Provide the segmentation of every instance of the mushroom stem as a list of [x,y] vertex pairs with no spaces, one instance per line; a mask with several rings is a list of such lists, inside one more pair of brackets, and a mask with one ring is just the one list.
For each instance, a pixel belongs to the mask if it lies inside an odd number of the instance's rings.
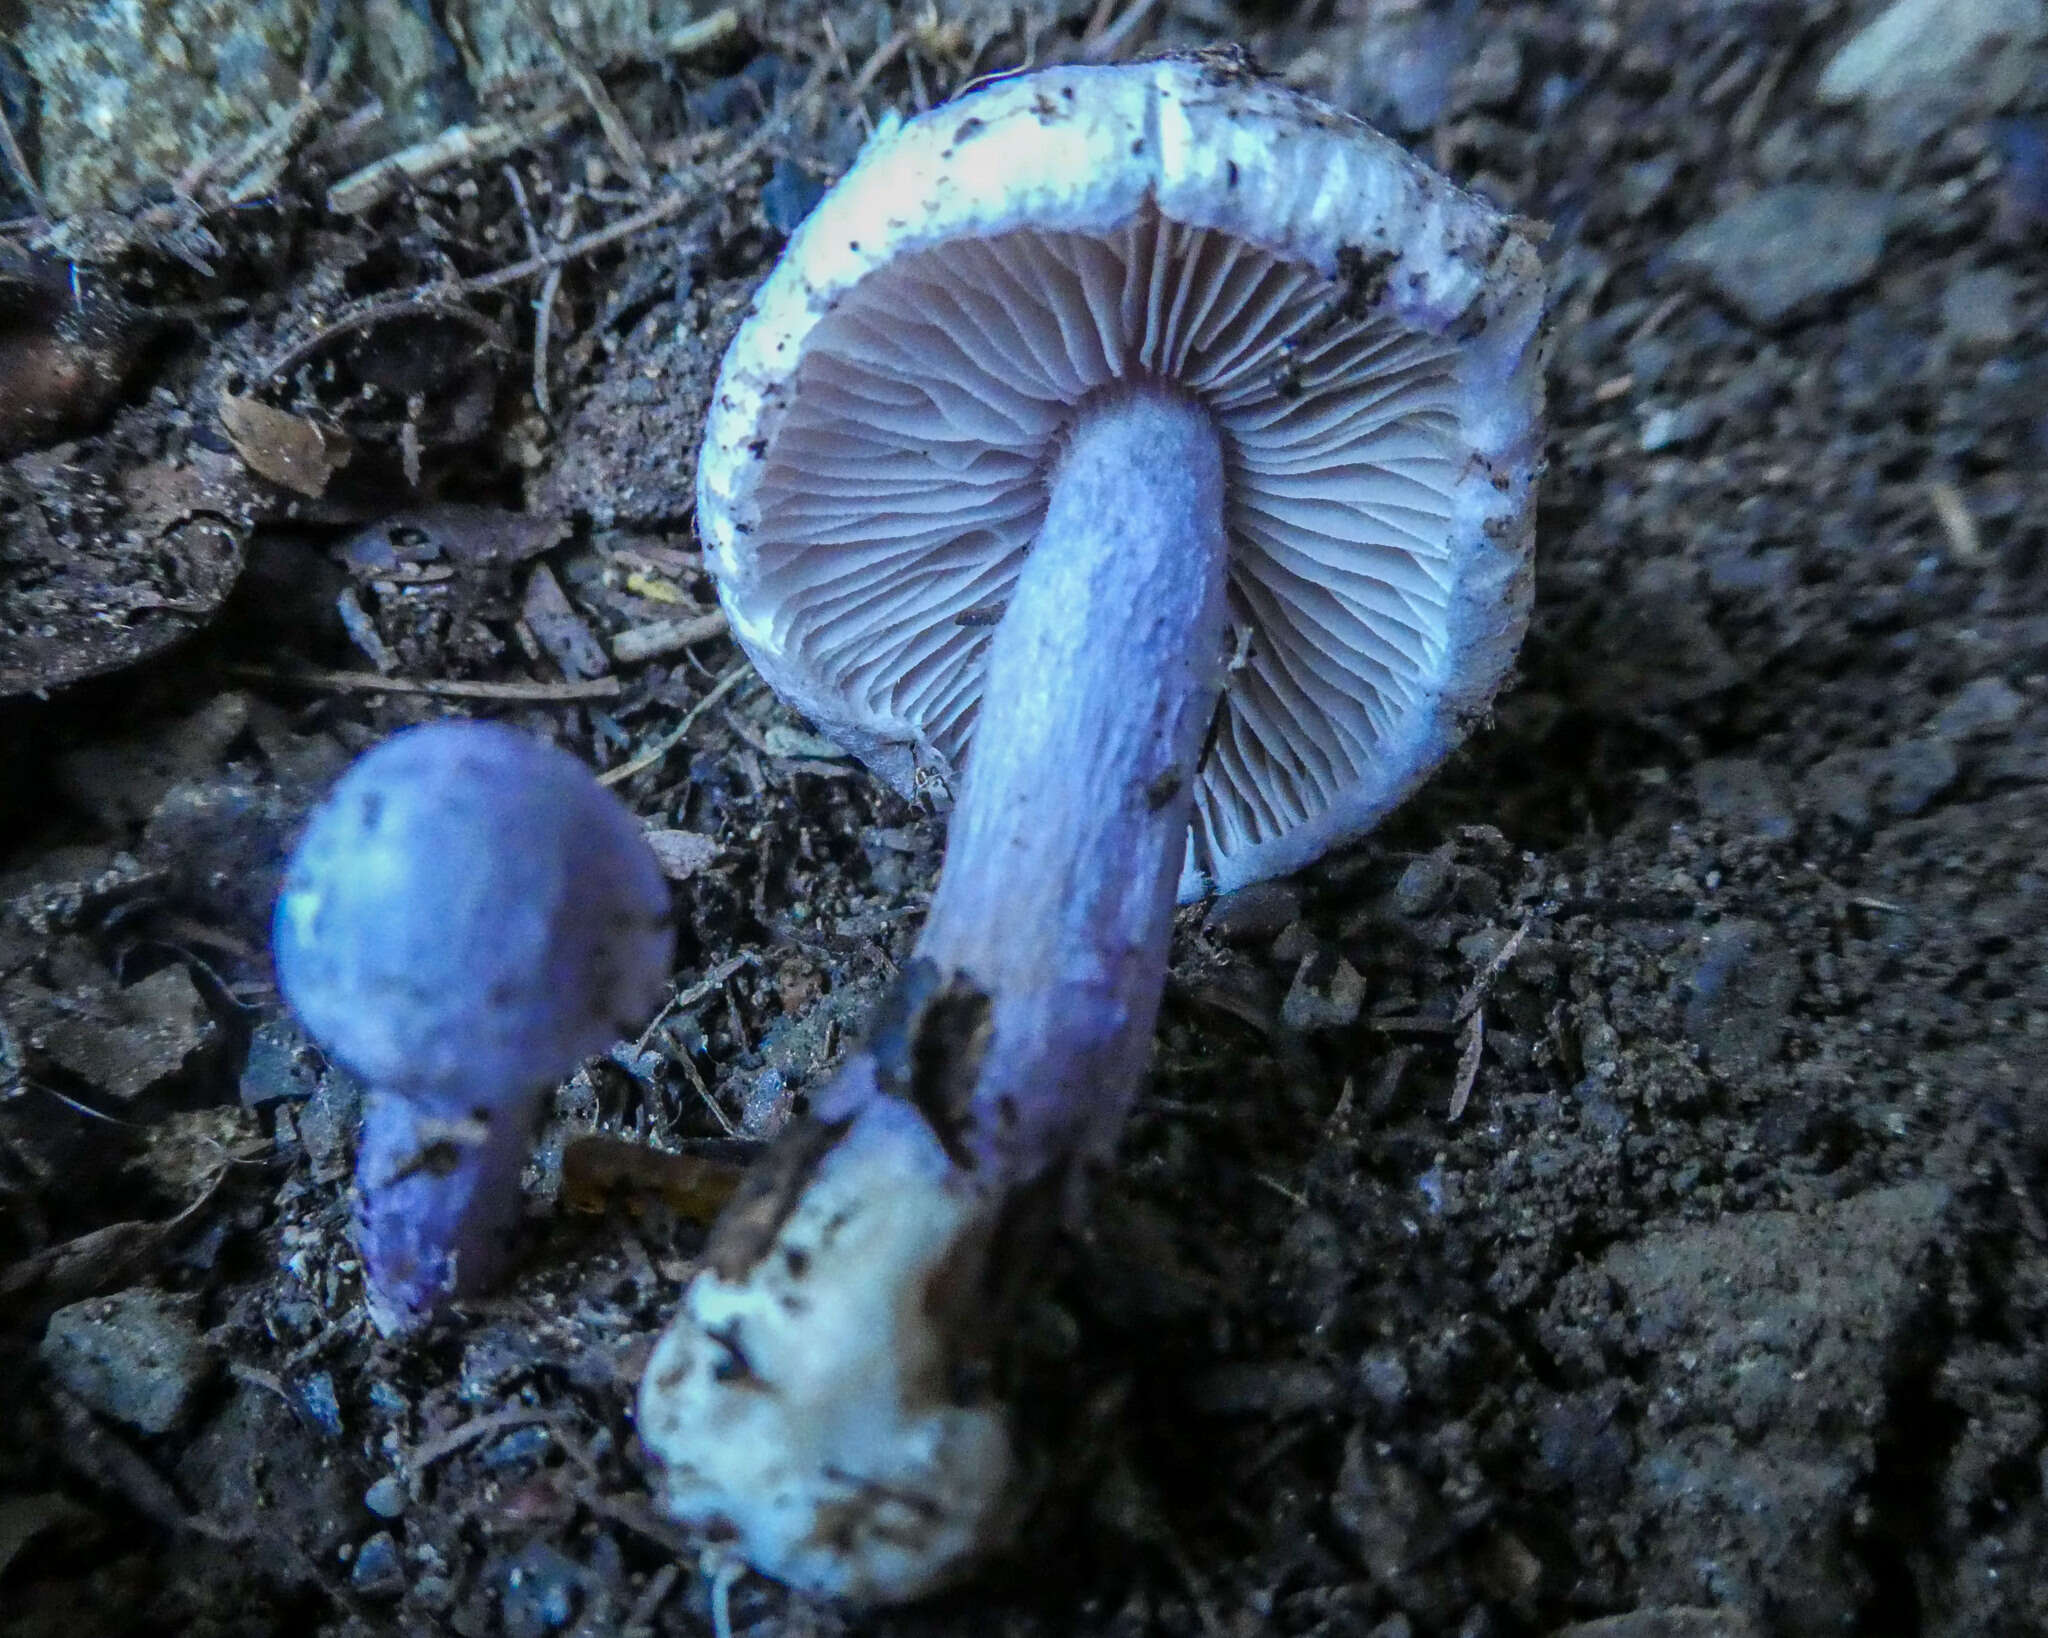
[[950,978],[957,974],[991,997],[996,1048],[988,1054],[966,1121],[976,1161],[1024,1178],[1072,1151],[1106,1156],[1146,1062],[1166,967],[1177,884],[1184,862],[1197,765],[1220,687],[1224,636],[1223,451],[1211,416],[1193,400],[1143,387],[1091,403],[1071,429],[1052,477],[1046,518],[990,646],[972,766],[950,825],[945,865],[917,953]]
[[957,1577],[1008,1532],[1023,1496],[1001,1397],[1008,1317],[1091,1164],[1108,1156],[1145,1065],[1164,978],[1198,760],[1221,685],[1226,551],[1221,438],[1203,408],[1149,386],[1103,398],[1082,411],[1053,470],[1046,519],[991,642],[974,755],[952,823],[943,874],[918,952],[872,1033],[771,1153],[721,1221],[643,1380],[639,1428],[674,1515],[730,1539],[759,1570],[814,1592],[880,1602],[915,1597]]
[[454,1105],[441,1115],[411,1095],[372,1088],[367,1092],[357,1167],[356,1240],[364,1263],[364,1293],[372,1321],[388,1336],[415,1328],[446,1298],[482,1293],[496,1283],[508,1266],[523,1204],[520,1183],[544,1089],[537,1087],[529,1098],[465,1111]]

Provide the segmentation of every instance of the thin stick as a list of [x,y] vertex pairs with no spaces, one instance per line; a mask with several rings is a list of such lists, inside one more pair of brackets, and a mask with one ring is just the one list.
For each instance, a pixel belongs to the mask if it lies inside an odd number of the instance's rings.
[[737,8],[728,5],[674,31],[657,45],[663,55],[682,57],[701,53],[736,36],[740,30],[740,20]]
[[[290,348],[260,373],[265,381],[296,367],[339,333],[412,312],[429,311],[469,323],[503,345],[494,325],[460,305],[458,298],[491,292],[542,275],[682,216],[689,209],[716,196],[786,126],[795,110],[815,97],[834,65],[824,57],[785,106],[715,169],[621,220],[492,272],[422,287],[397,297],[377,299]],[[417,178],[428,147],[439,147],[431,159],[436,169],[457,159],[487,157],[486,146],[459,128],[420,148],[387,158],[336,185],[329,193],[329,208],[340,213],[363,209],[375,201],[373,172],[389,175],[401,170]],[[538,138],[545,130],[518,131],[500,152]],[[337,198],[350,189],[346,202]]]
[[328,68],[317,84],[304,85],[296,102],[276,119],[231,150],[205,157],[188,167],[173,185],[177,195],[196,199],[202,190],[227,177],[224,194],[229,203],[244,203],[260,195],[281,171],[285,162],[331,102],[353,64],[353,46],[346,43],[331,56]]
[[524,8],[531,26],[541,34],[597,120],[606,142],[634,187],[643,194],[651,190],[652,183],[645,152],[626,119],[596,73],[557,29],[545,0],[524,0]]
[[395,318],[425,314],[464,323],[484,336],[490,345],[502,349],[506,344],[495,324],[481,314],[448,297],[449,286],[433,286],[392,298],[371,300],[367,305],[332,319],[325,327],[286,349],[256,374],[259,381],[268,381],[291,372],[337,338]]
[[[562,269],[556,268],[550,272],[537,299],[532,352],[532,391],[537,409],[544,419],[551,419],[551,407],[547,383],[547,361],[552,308],[560,287]],[[508,163],[502,168],[504,177],[514,196],[530,254],[540,254],[545,244],[532,215],[525,187],[516,166]]]
[[685,650],[701,642],[724,635],[729,627],[723,611],[714,610],[703,614],[630,628],[611,639],[610,647],[613,659],[621,665],[633,664]]
[[599,775],[598,783],[607,787],[616,785],[660,763],[701,716],[753,673],[750,665],[743,661],[728,669],[705,695],[690,707],[672,731],[633,759]]
[[871,54],[849,85],[849,95],[856,101],[864,97],[879,77],[910,45],[912,37],[908,30],[900,29]]
[[576,118],[578,103],[569,99],[520,123],[495,121],[450,127],[435,136],[386,156],[340,179],[327,190],[327,209],[336,214],[358,214],[385,200],[405,182],[421,182],[462,161],[486,161],[543,141]]
[[682,215],[690,207],[713,195],[737,176],[738,171],[776,137],[796,106],[814,96],[831,70],[831,62],[823,58],[807,80],[792,97],[782,113],[768,121],[695,187],[678,189],[633,215],[520,263],[461,281],[450,289],[471,295],[501,288],[578,259]]
[[516,1407],[480,1415],[447,1432],[423,1442],[404,1455],[405,1467],[416,1473],[471,1444],[493,1434],[548,1420],[550,1413],[536,1408]]
[[1520,949],[1533,923],[1534,917],[1532,913],[1526,916],[1512,934],[1475,977],[1461,998],[1453,1015],[1453,1022],[1462,1023],[1477,1012],[1495,983]]
[[9,123],[4,117],[0,117],[0,156],[4,156],[7,166],[19,189],[30,205],[35,217],[40,218],[47,215],[47,204],[44,196]]
[[1082,54],[1087,61],[1106,62],[1122,56],[1126,50],[1136,45],[1141,34],[1152,22],[1159,8],[1160,0],[1134,0],[1128,10],[1085,46]]
[[1967,502],[1960,489],[1952,482],[1941,480],[1928,485],[1928,497],[1952,553],[1960,561],[1971,563],[1981,560],[1984,555],[1980,535]]
[[[821,12],[820,22],[828,47],[839,68],[841,75],[850,85],[854,77],[854,71],[828,12]],[[868,135],[873,136],[876,124],[860,96],[851,98]]]
[[1485,1037],[1485,1016],[1483,1011],[1474,1011],[1463,1026],[1460,1055],[1446,1120],[1453,1123],[1459,1120],[1467,1107],[1479,1072]]
[[229,667],[235,675],[318,690],[354,693],[400,693],[464,699],[545,703],[617,698],[622,686],[617,678],[556,682],[506,682],[388,677],[373,673],[338,670],[296,670],[251,666]]

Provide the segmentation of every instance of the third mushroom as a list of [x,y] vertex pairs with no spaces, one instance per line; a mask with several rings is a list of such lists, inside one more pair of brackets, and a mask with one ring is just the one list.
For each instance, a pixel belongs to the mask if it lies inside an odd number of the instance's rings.
[[1005,1407],[1010,1312],[1107,1163],[1147,1063],[1177,902],[1298,868],[1374,824],[1438,763],[1499,687],[1527,620],[1532,486],[1540,463],[1542,274],[1527,227],[1455,187],[1369,128],[1215,57],[1011,75],[877,137],[795,235],[725,357],[700,461],[698,521],[734,633],[781,694],[898,788],[953,793],[948,849],[928,920],[892,1001],[721,1219],[642,1380],[638,1423],[667,1507],[767,1573],[814,1592],[891,1602],[941,1586],[1005,1541],[1032,1489]]

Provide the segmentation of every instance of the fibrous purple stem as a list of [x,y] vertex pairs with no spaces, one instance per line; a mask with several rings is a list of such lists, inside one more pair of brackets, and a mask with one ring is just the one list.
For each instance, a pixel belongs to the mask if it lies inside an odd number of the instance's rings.
[[523,1206],[521,1181],[547,1088],[538,1086],[472,1113],[452,1104],[442,1111],[404,1094],[373,1088],[367,1092],[357,1162],[356,1240],[364,1265],[364,1292],[374,1321],[387,1334],[411,1329],[448,1297],[480,1293],[494,1287],[508,1268]]
[[849,1059],[721,1224],[642,1385],[641,1431],[679,1518],[737,1533],[739,1549],[763,1571],[819,1592],[874,1599],[909,1598],[952,1577],[999,1537],[1014,1502],[1014,1466],[1001,1409],[976,1395],[999,1308],[1053,1203],[1114,1145],[1146,1063],[1164,976],[1198,762],[1221,684],[1225,620],[1224,454],[1212,418],[1189,398],[1145,384],[1106,395],[1081,410],[1052,469],[1046,518],[991,641],[972,761],[951,826],[943,873],[912,967],[868,1044]]

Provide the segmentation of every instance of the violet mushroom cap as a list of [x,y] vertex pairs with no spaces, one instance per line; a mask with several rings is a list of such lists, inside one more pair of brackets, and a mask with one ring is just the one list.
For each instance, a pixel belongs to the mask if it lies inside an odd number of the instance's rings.
[[876,1602],[912,1598],[953,1580],[1010,1534],[1031,1486],[1005,1412],[1016,1297],[1110,1155],[1144,1068],[1170,949],[1173,900],[1292,868],[1372,822],[1436,761],[1500,682],[1527,615],[1530,492],[1539,452],[1541,271],[1524,234],[1359,124],[1211,59],[1020,74],[877,138],[794,238],[727,353],[699,467],[699,523],[733,628],[771,684],[901,787],[959,782],[944,866],[916,952],[872,1036],[846,1058],[721,1218],[642,1379],[638,1429],[668,1511],[803,1589]]
[[448,720],[394,735],[357,759],[314,813],[290,860],[274,917],[273,946],[280,991],[311,1037],[368,1088],[358,1167],[358,1236],[371,1315],[387,1333],[419,1324],[444,1297],[481,1290],[501,1273],[521,1209],[520,1176],[543,1095],[570,1070],[645,1018],[659,1002],[671,966],[673,931],[667,886],[635,816],[568,752],[498,723]]
[[774,688],[903,792],[950,789],[971,752],[987,642],[1044,513],[1047,464],[1078,404],[1121,381],[1176,384],[1212,412],[1225,440],[1234,668],[1199,777],[1180,896],[1184,901],[1294,870],[1369,829],[1445,756],[1504,680],[1528,618],[1534,481],[1541,465],[1543,271],[1528,233],[1358,121],[1208,58],[1168,58],[1137,65],[1047,70],[1004,80],[876,138],[796,233],[725,358],[699,459],[698,523],[734,634]]

